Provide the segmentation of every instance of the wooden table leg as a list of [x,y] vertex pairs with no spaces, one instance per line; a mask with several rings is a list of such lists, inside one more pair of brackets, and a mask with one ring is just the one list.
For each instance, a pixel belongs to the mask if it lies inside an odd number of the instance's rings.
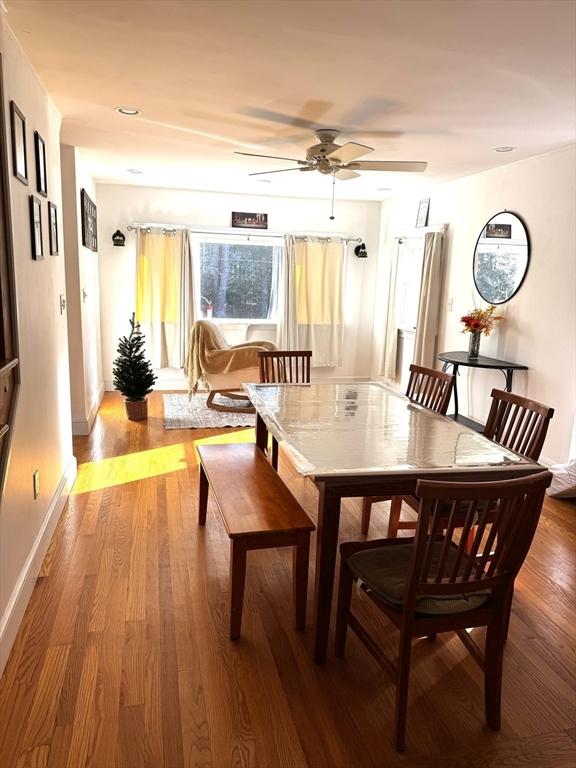
[[266,453],[268,442],[268,431],[264,421],[261,417],[259,413],[257,413],[256,418],[256,444],[259,449],[264,453]]
[[199,498],[198,519],[199,525],[205,525],[206,520],[209,485],[208,480],[201,462],[199,465]]
[[327,493],[326,485],[321,484],[320,489],[317,530],[317,550],[314,606],[315,626],[315,663],[324,663],[326,657],[330,623],[331,607],[332,600],[340,514],[340,496]]

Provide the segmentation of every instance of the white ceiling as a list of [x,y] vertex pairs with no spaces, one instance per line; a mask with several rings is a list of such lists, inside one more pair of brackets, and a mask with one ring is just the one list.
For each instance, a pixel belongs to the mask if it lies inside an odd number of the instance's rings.
[[[314,139],[311,129],[298,125],[298,119],[343,130],[343,138],[374,146],[370,160],[426,160],[430,164],[425,174],[362,173],[362,178],[337,183],[337,196],[350,199],[380,199],[411,184],[418,191],[440,180],[462,176],[558,148],[576,140],[576,3],[568,0],[99,0],[7,0],[7,19],[63,115],[62,141],[82,148],[98,180],[149,185],[288,195],[329,197],[332,179],[315,173],[286,173],[269,176],[270,184],[248,178],[248,172],[291,167],[289,162],[236,156],[234,149],[300,158]],[[128,119],[113,110],[119,105],[139,107],[143,116]],[[505,145],[519,147],[514,153],[496,153],[493,148]],[[139,177],[126,172],[129,167],[143,170]]]

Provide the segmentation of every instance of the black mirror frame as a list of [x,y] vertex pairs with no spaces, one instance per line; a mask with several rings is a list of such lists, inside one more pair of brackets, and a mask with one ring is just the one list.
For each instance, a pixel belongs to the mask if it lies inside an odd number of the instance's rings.
[[[526,223],[522,217],[517,212],[505,209],[493,215],[484,225],[480,232],[476,241],[473,253],[473,277],[475,288],[477,292],[483,300],[495,305],[500,305],[508,302],[516,295],[522,286],[528,272],[530,264],[531,249],[531,245],[529,233]],[[488,224],[495,218],[504,213],[506,213],[514,216],[519,220],[523,227],[526,235],[527,247],[527,260],[525,269],[521,280],[515,290],[508,298],[503,301],[497,302],[490,301],[483,296],[478,287],[475,270],[476,254],[477,248],[483,232],[485,231]]]

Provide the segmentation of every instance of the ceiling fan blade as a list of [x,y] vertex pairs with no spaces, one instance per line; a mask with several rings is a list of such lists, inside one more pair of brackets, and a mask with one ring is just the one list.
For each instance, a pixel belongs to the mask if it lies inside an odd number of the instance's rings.
[[253,157],[267,158],[274,159],[279,159],[296,162],[300,164],[305,164],[306,161],[290,158],[279,156],[275,156],[260,154],[250,153],[238,151],[234,151],[235,154],[243,155]]
[[255,107],[247,107],[241,110],[241,114],[270,122],[282,124],[300,128],[315,129],[317,125],[317,122],[296,116],[292,116],[270,110],[262,109]]
[[362,175],[356,172],[356,171],[344,168],[335,173],[336,178],[343,181],[347,180],[361,176]]
[[282,172],[295,171],[308,170],[308,168],[304,169],[302,168],[291,168],[287,169],[282,169],[264,172],[260,172],[250,173],[249,176],[252,176],[263,175]]
[[427,166],[427,162],[395,161],[359,161],[348,164],[351,170],[371,171],[406,172],[422,172],[426,170]]
[[344,164],[348,163],[370,152],[374,151],[373,148],[354,142],[348,142],[326,155],[329,158],[333,158]]

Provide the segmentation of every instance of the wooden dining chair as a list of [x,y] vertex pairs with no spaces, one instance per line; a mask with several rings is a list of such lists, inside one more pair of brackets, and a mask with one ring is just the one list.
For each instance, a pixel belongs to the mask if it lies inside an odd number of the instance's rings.
[[[411,364],[409,370],[410,374],[406,394],[411,401],[443,415],[446,414],[454,385],[454,375],[428,368]],[[370,522],[372,504],[390,499],[390,497],[372,496],[363,498],[362,507],[361,530],[363,534],[367,534]]]
[[[278,383],[282,384],[303,383],[310,383],[310,370],[312,351],[308,350],[289,351],[283,350],[271,350],[259,353],[260,383]],[[272,436],[272,447],[271,462],[273,467],[277,470],[278,462],[278,441]]]
[[259,353],[260,377],[260,383],[310,383],[310,368],[312,352],[308,350],[291,351],[279,350],[272,350]]
[[[554,409],[525,397],[493,388],[491,393],[492,401],[487,423],[482,434],[489,439],[534,461],[538,461]],[[414,510],[419,509],[419,499],[413,496],[402,497],[393,497],[391,501],[387,537],[396,537],[399,529],[414,529],[416,525],[415,521],[404,521],[400,519],[403,501]]]
[[[413,637],[428,637],[432,641],[439,632],[455,631],[484,672],[486,722],[494,730],[500,729],[503,652],[515,578],[529,550],[538,522],[546,488],[550,485],[552,474],[546,471],[525,478],[485,483],[458,483],[419,481],[416,490],[420,505],[415,538],[343,543],[340,548],[341,563],[336,630],[336,656],[344,656],[348,625],[352,629],[381,666],[391,674],[396,683],[396,702],[394,736],[396,750],[404,751],[411,650]],[[351,609],[353,583],[361,581],[361,590],[391,621],[400,630],[397,665],[390,661]],[[487,630],[483,654],[466,630],[485,626]],[[476,528],[472,548],[467,547],[468,532]]]

